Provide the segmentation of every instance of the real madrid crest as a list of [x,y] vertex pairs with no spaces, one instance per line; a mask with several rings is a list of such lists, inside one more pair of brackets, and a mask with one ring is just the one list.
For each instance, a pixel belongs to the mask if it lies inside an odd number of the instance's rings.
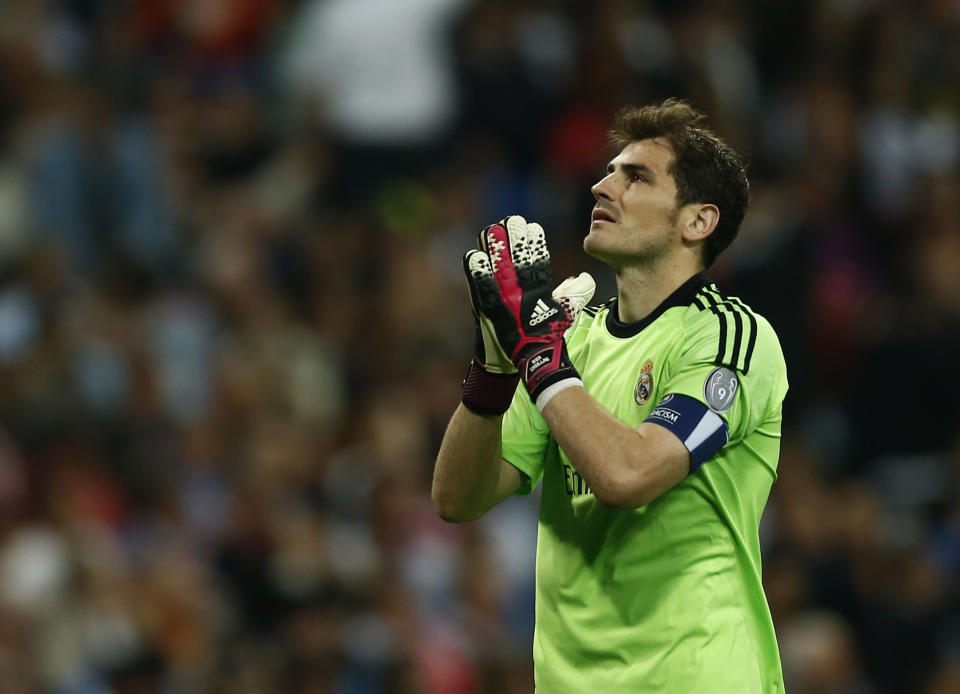
[[651,396],[653,389],[653,378],[652,373],[653,369],[653,365],[652,361],[648,359],[643,364],[641,368],[640,373],[635,389],[635,399],[638,405],[643,405]]

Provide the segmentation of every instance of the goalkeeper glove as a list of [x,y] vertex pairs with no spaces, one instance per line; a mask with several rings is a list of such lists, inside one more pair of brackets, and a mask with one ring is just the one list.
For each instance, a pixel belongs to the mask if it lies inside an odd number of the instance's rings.
[[[475,354],[462,385],[462,402],[471,411],[484,415],[501,415],[508,409],[519,379],[519,372],[498,341],[493,324],[482,312],[480,301],[480,288],[473,274],[468,267],[468,261],[471,251],[465,255],[463,262],[475,325]],[[483,253],[483,261],[479,258],[474,262],[487,264],[486,274],[490,274],[488,257]]]
[[541,411],[552,396],[564,388],[582,383],[568,356],[563,334],[593,295],[595,283],[588,273],[567,280],[553,292],[549,291],[553,282],[552,269],[542,227],[535,223],[528,224],[522,217],[512,216],[481,231],[480,250],[469,251],[464,258],[464,265],[481,324],[486,320],[493,329],[498,347],[517,368],[531,397]]

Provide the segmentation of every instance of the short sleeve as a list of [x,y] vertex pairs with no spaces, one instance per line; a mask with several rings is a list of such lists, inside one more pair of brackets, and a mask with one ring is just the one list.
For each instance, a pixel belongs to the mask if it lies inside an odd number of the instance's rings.
[[516,494],[530,494],[543,476],[544,461],[550,437],[549,428],[529,396],[525,388],[521,385],[517,389],[510,407],[505,414],[502,425],[502,457],[522,473],[525,478]]

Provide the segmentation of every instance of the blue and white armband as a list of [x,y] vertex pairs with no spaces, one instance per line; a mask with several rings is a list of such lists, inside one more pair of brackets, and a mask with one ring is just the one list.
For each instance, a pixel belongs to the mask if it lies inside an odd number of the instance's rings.
[[663,398],[644,421],[660,425],[668,429],[679,438],[690,453],[691,460],[690,473],[694,472],[707,460],[716,454],[729,441],[729,428],[727,423],[715,412],[693,397],[681,394],[670,394]]

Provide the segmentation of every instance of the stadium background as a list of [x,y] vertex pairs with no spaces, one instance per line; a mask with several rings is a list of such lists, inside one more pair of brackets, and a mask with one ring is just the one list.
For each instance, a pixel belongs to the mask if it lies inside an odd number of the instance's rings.
[[762,527],[767,587],[791,694],[960,693],[960,180],[960,6],[952,0],[822,0],[788,3],[477,0],[3,0],[0,17],[0,689],[5,694],[249,693],[334,694],[473,694],[529,692],[536,499],[513,499],[478,523],[451,527],[435,518],[428,494],[433,457],[472,349],[472,326],[458,260],[480,226],[514,212],[542,221],[548,232],[558,277],[587,268],[600,278],[599,298],[613,295],[612,279],[579,251],[591,207],[589,188],[606,163],[605,132],[618,106],[681,95],[709,113],[714,128],[748,156],[754,201],[739,239],[710,274],[770,319],[781,337],[790,372],[781,469]]

